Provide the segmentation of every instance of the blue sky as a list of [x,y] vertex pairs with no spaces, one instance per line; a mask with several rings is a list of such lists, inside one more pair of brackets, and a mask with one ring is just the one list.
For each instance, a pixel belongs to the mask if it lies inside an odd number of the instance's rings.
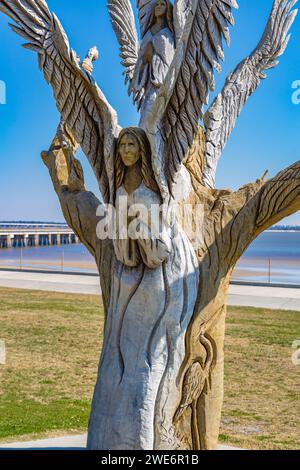
[[[40,159],[40,151],[49,147],[59,120],[51,90],[38,70],[36,55],[20,47],[22,40],[8,28],[6,17],[0,13],[0,79],[7,84],[7,104],[0,106],[0,156],[1,162],[0,185],[0,219],[47,220],[63,220],[59,205],[46,170]],[[287,51],[277,68],[269,73],[267,79],[247,104],[232,135],[219,166],[217,181],[217,187],[236,189],[247,182],[253,181],[269,169],[271,176],[300,158],[299,140],[300,130],[300,106],[292,103],[292,83],[300,78],[300,14],[292,27],[293,35]],[[90,47],[97,45],[100,52],[100,58],[95,67],[94,76],[110,102],[118,112],[120,124],[124,126],[137,124],[137,116],[123,84],[122,70],[119,64],[118,47],[110,23],[104,0],[74,0],[70,1],[48,0],[49,6],[59,17],[68,35],[72,47],[83,58]],[[226,76],[256,45],[261,35],[272,5],[272,0],[239,0],[240,8],[235,14],[236,24],[231,33],[231,48],[227,49],[223,72],[216,80],[219,91]],[[88,189],[97,192],[95,179],[83,158]],[[288,221],[300,224],[300,212]]]

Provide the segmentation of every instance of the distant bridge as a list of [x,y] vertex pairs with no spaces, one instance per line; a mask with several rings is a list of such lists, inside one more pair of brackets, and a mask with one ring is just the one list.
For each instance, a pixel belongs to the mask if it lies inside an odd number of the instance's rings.
[[69,227],[65,225],[45,224],[19,224],[0,223],[0,248],[25,247],[30,247],[45,246],[80,243],[79,239]]

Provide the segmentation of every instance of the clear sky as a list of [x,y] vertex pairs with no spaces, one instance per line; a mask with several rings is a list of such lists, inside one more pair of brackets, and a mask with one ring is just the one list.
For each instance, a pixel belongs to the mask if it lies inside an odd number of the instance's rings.
[[[23,40],[8,29],[6,17],[0,13],[0,79],[7,84],[7,104],[0,106],[0,157],[1,161],[0,184],[0,220],[63,220],[59,205],[46,170],[40,159],[40,151],[48,148],[54,135],[59,119],[55,106],[51,88],[45,82],[37,66],[36,54],[19,47]],[[292,83],[300,78],[300,14],[292,27],[293,35],[287,51],[277,68],[269,72],[267,79],[247,104],[232,135],[219,166],[217,181],[218,187],[235,189],[247,182],[254,181],[269,168],[271,176],[300,158],[299,140],[300,134],[300,106],[292,103]],[[137,115],[123,85],[122,70],[119,64],[118,47],[109,20],[105,0],[48,0],[49,8],[56,12],[68,35],[72,47],[83,58],[90,47],[97,44],[101,56],[95,67],[94,76],[110,102],[118,112],[120,124],[124,126],[137,124]],[[223,72],[217,79],[218,91],[222,86],[225,77],[256,45],[261,35],[272,5],[272,0],[239,0],[240,8],[235,14],[236,24],[231,33],[231,48],[227,49]],[[83,160],[88,188],[96,192],[96,184],[87,163]],[[288,221],[300,224],[300,212]]]

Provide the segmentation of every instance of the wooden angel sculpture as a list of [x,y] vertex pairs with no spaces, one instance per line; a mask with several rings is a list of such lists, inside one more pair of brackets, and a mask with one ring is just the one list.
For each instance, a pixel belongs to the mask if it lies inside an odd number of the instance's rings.
[[[0,0],[0,9],[16,23],[12,29],[30,42],[25,46],[38,53],[39,65],[52,89],[62,120],[49,151],[42,153],[66,220],[95,258],[99,270],[105,313],[104,340],[89,424],[88,448],[93,449],[125,450],[130,449],[213,449],[217,446],[223,395],[223,348],[228,286],[235,263],[259,233],[300,208],[300,161],[267,182],[260,179],[236,192],[216,190],[214,185],[217,163],[243,106],[265,76],[264,71],[276,65],[289,41],[288,33],[296,15],[295,0],[275,0],[264,34],[255,51],[240,64],[227,80],[226,85],[203,116],[203,106],[208,103],[209,91],[214,89],[214,71],[219,69],[223,55],[223,38],[229,43],[229,25],[233,23],[232,9],[238,7],[235,0],[175,0],[174,5],[167,1],[137,0],[142,42],[139,50],[130,0],[109,0],[108,5],[118,37],[130,91],[141,110],[140,127],[119,128],[116,114],[91,76],[82,69],[78,57],[70,48],[66,34],[56,16],[50,12],[44,0]],[[137,204],[144,207],[149,219],[137,219],[143,236],[135,238],[130,234],[126,237],[104,238],[97,236],[108,204],[122,214],[121,201],[125,195],[129,206]],[[168,224],[163,235],[151,228],[151,206],[161,204],[170,209],[176,204],[180,207],[193,207],[193,223],[203,234],[201,243],[195,246],[184,229],[184,220],[178,217]],[[85,189],[82,170],[75,156],[78,145],[82,148],[94,171],[103,197],[101,201]],[[199,226],[198,205],[203,208],[204,216]]]
[[120,44],[122,63],[125,67],[125,83],[129,85],[129,94],[133,94],[133,100],[141,114],[140,125],[141,128],[162,84],[163,84],[174,56],[175,48],[175,34],[173,18],[173,7],[169,0],[139,0],[137,3],[139,14],[141,34],[141,45],[139,46],[133,11],[129,0],[118,1],[108,0],[108,7],[114,29]]

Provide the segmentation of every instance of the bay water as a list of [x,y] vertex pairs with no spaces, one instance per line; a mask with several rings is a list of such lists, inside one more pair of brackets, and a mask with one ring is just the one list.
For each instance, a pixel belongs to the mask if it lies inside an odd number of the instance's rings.
[[[290,232],[284,231],[280,232],[270,231],[262,234],[255,240],[238,263],[233,275],[234,280],[254,281],[263,282],[272,282],[300,284],[300,232]],[[97,269],[93,258],[85,247],[81,244],[73,245],[52,246],[20,248],[4,249],[0,249],[0,268],[10,267],[17,268],[43,270],[50,270],[66,272],[78,272],[97,273]]]

